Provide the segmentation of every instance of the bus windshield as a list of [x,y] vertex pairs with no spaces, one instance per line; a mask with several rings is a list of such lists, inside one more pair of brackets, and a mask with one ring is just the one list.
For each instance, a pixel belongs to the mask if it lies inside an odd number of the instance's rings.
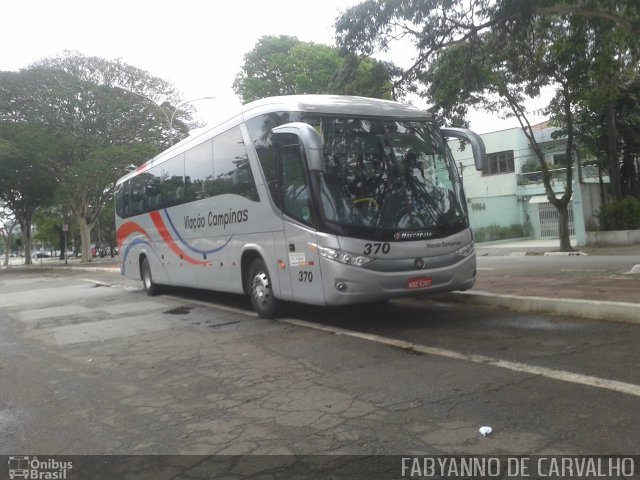
[[[408,232],[423,231],[424,238],[452,233],[452,227],[467,228],[464,196],[455,164],[443,139],[436,128],[427,121],[332,117],[322,116],[303,120],[314,126],[323,139],[325,162],[324,171],[320,177],[319,186],[322,209],[326,220],[344,227],[380,233],[393,231],[398,239],[417,239]],[[398,237],[399,232],[407,232],[407,237]]]

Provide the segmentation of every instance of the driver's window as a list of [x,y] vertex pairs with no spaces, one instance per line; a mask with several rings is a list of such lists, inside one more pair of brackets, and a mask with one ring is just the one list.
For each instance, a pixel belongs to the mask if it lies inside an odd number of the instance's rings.
[[303,160],[299,144],[283,145],[279,150],[280,166],[283,206],[283,211],[288,215],[306,224],[313,224],[311,205],[311,198],[309,186],[304,167]]

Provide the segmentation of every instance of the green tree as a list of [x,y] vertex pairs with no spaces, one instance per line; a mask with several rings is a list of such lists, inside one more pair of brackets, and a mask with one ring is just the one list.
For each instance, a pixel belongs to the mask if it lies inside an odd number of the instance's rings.
[[269,96],[301,94],[348,94],[391,99],[393,95],[390,73],[391,65],[351,54],[343,56],[337,48],[310,42],[303,42],[294,37],[286,36],[265,36],[260,38],[254,48],[245,55],[243,68],[236,77],[233,87],[236,93],[244,103]]
[[[61,56],[44,60],[18,72],[0,72],[0,122],[21,125],[28,122],[37,122],[63,143],[63,154],[57,157],[54,170],[58,181],[58,198],[71,209],[77,222],[81,238],[83,261],[90,261],[90,233],[117,179],[136,165],[141,163],[159,150],[170,145],[172,135],[167,121],[179,99],[177,92],[169,83],[135,67],[122,63],[68,52]],[[176,116],[177,138],[187,134],[189,117],[188,111],[179,110]]]
[[0,125],[0,198],[3,202],[14,215],[20,226],[22,232],[26,265],[31,263],[31,244],[33,217],[37,208],[46,204],[52,200],[57,184],[57,180],[54,165],[61,158],[63,149],[59,139],[48,130],[36,125],[26,123],[14,124],[6,123]]
[[[483,0],[442,2],[438,0],[415,2],[387,2],[380,0],[368,0],[346,11],[336,23],[339,45],[352,51],[367,54],[387,48],[394,39],[403,37],[411,42],[416,50],[415,62],[400,75],[399,82],[414,83],[412,90],[437,102],[441,115],[459,119],[464,117],[470,104],[479,106],[489,111],[507,113],[517,118],[538,157],[548,200],[560,211],[559,232],[561,250],[570,250],[567,207],[570,200],[573,173],[571,162],[567,162],[565,191],[561,198],[556,198],[543,154],[537,143],[527,115],[525,100],[538,96],[543,86],[550,85],[556,89],[556,111],[562,122],[566,136],[567,158],[572,158],[574,149],[574,107],[595,68],[602,68],[612,49],[620,55],[633,58],[637,46],[634,37],[640,29],[639,6],[630,0],[617,2],[602,0],[585,4],[556,0],[487,2]],[[610,49],[596,49],[598,33],[616,31],[605,43]]]
[[112,198],[111,194],[115,186],[116,180],[130,169],[131,165],[139,164],[150,157],[156,151],[150,146],[145,144],[104,146],[97,141],[89,143],[88,139],[83,139],[78,148],[74,148],[69,159],[69,165],[64,169],[65,175],[59,186],[58,194],[64,203],[69,206],[78,225],[81,241],[81,251],[83,261],[91,261],[90,245],[91,241],[91,231],[96,223],[105,204]]
[[36,212],[34,216],[34,222],[36,229],[36,233],[33,240],[55,247],[53,248],[60,251],[59,257],[60,261],[65,259],[65,253],[68,249],[68,244],[69,232],[64,232],[64,225],[66,224],[68,228],[75,228],[72,215],[68,208],[59,203],[54,200],[51,206],[40,207]]
[[[628,81],[621,81],[618,86],[619,91],[616,97],[604,104],[599,96],[585,95],[581,97],[575,109],[577,119],[576,124],[576,135],[580,145],[584,147],[588,153],[596,157],[601,171],[608,170],[611,178],[615,176],[611,174],[612,167],[608,150],[611,142],[609,140],[612,130],[608,116],[612,105],[614,112],[615,152],[613,165],[617,165],[622,157],[622,164],[620,170],[620,194],[623,198],[627,196],[634,196],[640,200],[640,170],[637,165],[640,158],[640,75]],[[602,203],[604,204],[605,194],[602,190]]]
[[13,231],[18,224],[14,214],[4,206],[0,204],[0,237],[2,237],[4,249],[4,265],[6,268],[9,264]]
[[621,145],[622,155],[621,178],[621,191],[622,197],[633,196],[640,201],[640,75],[622,87],[616,102],[616,127],[619,133],[619,140]]
[[[37,107],[50,122],[74,132],[87,132],[109,144],[147,143],[156,146],[160,151],[171,146],[168,120],[181,100],[180,95],[172,84],[141,69],[125,63],[119,59],[113,60],[84,56],[76,52],[67,51],[60,56],[44,59],[19,72],[33,76],[32,89],[40,89],[39,98],[43,100],[62,100],[54,104]],[[172,127],[174,140],[179,140],[188,136],[189,128],[196,126],[188,110],[178,109]],[[41,90],[43,84],[54,91]],[[29,97],[27,92],[27,97],[32,103],[35,97]]]

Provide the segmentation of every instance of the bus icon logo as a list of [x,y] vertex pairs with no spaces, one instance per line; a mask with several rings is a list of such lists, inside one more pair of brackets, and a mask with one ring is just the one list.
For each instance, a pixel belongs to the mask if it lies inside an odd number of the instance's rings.
[[19,478],[29,478],[29,456],[10,456],[8,460],[8,464],[9,474],[10,479]]

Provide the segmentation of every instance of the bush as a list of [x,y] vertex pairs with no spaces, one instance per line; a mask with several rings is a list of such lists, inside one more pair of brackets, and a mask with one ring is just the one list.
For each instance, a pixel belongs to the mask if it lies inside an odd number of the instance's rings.
[[600,218],[602,229],[606,231],[619,230],[633,230],[640,229],[640,200],[633,197],[627,197],[621,201],[611,201],[600,210]]
[[537,172],[541,171],[541,167],[539,162],[537,158],[531,158],[522,164],[521,169],[521,173],[526,173]]
[[500,226],[496,224],[493,224],[487,227],[478,228],[473,230],[474,238],[476,242],[485,242],[490,241],[524,237],[525,235],[525,228],[519,224],[514,224],[507,226]]

